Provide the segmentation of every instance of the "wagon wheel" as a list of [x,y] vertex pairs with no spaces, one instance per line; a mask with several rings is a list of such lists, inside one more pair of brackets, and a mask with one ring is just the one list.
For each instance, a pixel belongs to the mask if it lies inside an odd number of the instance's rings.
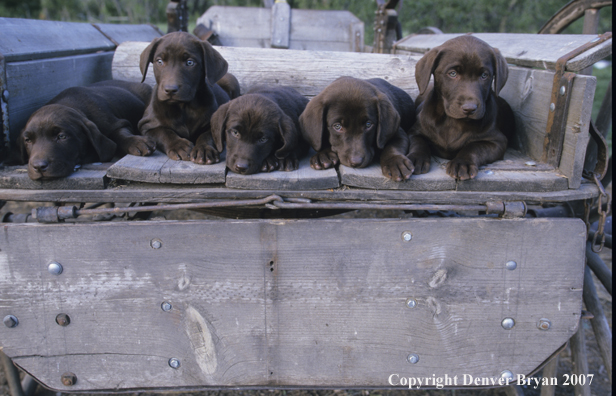
[[598,10],[604,7],[612,5],[612,1],[598,0],[573,0],[564,6],[555,14],[546,23],[538,32],[540,34],[556,34],[560,33],[573,22],[584,16],[587,10]]

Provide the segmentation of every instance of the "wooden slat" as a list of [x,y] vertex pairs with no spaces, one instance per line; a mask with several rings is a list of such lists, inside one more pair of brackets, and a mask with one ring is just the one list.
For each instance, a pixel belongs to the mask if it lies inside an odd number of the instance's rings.
[[0,51],[9,62],[47,58],[114,50],[115,45],[90,24],[82,23],[37,20],[33,19],[8,18],[0,18]]
[[299,169],[294,171],[287,172],[283,171],[278,171],[266,173],[263,172],[251,175],[243,175],[228,171],[226,178],[226,186],[234,188],[262,190],[266,189],[277,190],[306,190],[327,189],[336,188],[340,186],[338,175],[335,169],[322,170],[318,171],[311,168],[309,162],[310,159],[308,155],[300,161]]
[[70,190],[74,189],[83,190],[97,190],[104,189],[106,185],[105,176],[107,169],[112,163],[105,163],[101,164],[87,164],[82,166],[79,170],[64,178],[45,180],[32,180],[28,177],[27,170],[27,166],[9,166],[0,168],[0,188],[30,189],[43,190]]
[[288,49],[290,41],[291,19],[291,9],[289,4],[285,1],[281,1],[274,4],[271,10],[271,45],[275,48],[283,48]]
[[[480,38],[492,46],[499,49],[509,63],[522,66],[554,70],[556,62],[559,58],[598,37],[597,35],[553,35],[497,33],[473,33],[473,36]],[[434,35],[415,35],[404,38],[396,43],[396,51],[400,53],[424,53],[452,38],[463,34],[436,34]],[[578,72],[611,54],[612,50],[612,39],[603,43],[570,60],[565,68],[569,71]]]
[[225,182],[225,162],[223,157],[219,163],[211,165],[202,165],[196,164],[190,161],[178,161],[169,159],[166,154],[156,150],[155,154],[145,157],[127,155],[110,167],[107,171],[107,176],[111,178],[152,183],[193,184],[212,184]]
[[[18,328],[0,327],[2,350],[34,377],[53,389],[79,391],[100,389],[131,390],[161,387],[294,386],[387,387],[392,372],[408,377],[461,376],[499,377],[502,370],[528,375],[575,333],[581,312],[585,234],[585,225],[580,219],[466,219],[243,221],[99,223],[66,225],[6,224],[0,244],[0,309],[19,318]],[[59,377],[68,370],[77,376],[77,383],[69,388],[62,385]],[[48,273],[47,266],[51,260],[61,263],[65,271],[57,277]],[[72,322],[65,328],[54,323],[57,313],[69,314]],[[537,330],[537,320],[547,316],[552,325],[549,331]],[[507,317],[515,319],[515,328],[504,331],[500,322]],[[412,366],[405,360],[410,353],[419,354],[420,362]],[[176,371],[167,365],[170,358],[179,358],[181,365]],[[404,230],[413,233],[410,243],[400,238]],[[516,271],[504,268],[508,260],[517,261]],[[167,313],[160,308],[165,300],[173,305]],[[150,247],[153,238],[162,243],[160,250]],[[410,297],[418,304],[411,310],[405,303]]]
[[154,39],[161,36],[160,32],[151,25],[143,24],[139,25],[119,24],[93,24],[94,27],[98,29],[101,33],[116,45],[126,41],[140,41],[149,42]]
[[100,81],[111,79],[111,62],[114,55],[111,51],[106,53],[79,55],[48,59],[7,63],[6,67],[7,83],[9,94],[8,108],[10,119],[10,131],[11,141],[14,142],[21,130],[25,125],[31,114],[65,89],[74,86],[88,85]]

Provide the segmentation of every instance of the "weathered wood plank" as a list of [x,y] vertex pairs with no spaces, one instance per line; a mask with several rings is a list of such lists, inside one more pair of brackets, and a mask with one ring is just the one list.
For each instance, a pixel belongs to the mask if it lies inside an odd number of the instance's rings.
[[143,24],[138,25],[124,24],[93,24],[94,27],[98,29],[101,33],[116,45],[126,41],[140,41],[149,42],[154,39],[161,36],[160,32],[151,25]]
[[[472,35],[485,41],[492,46],[499,49],[509,63],[522,66],[544,69],[554,69],[557,60],[561,57],[598,37],[597,35],[529,34],[495,33],[473,33]],[[432,35],[413,35],[402,39],[395,44],[397,53],[424,53],[452,38],[463,34],[434,34]],[[569,71],[578,72],[611,54],[612,50],[612,39],[603,43],[570,60],[565,68]]]
[[11,62],[6,64],[7,85],[9,94],[8,109],[10,117],[10,131],[11,141],[14,142],[26,123],[31,114],[65,89],[75,86],[89,85],[96,82],[111,79],[111,64],[113,57],[113,52],[71,56],[49,59],[42,59],[30,61]]
[[111,178],[118,179],[151,183],[192,184],[213,184],[225,182],[225,166],[224,155],[221,159],[221,162],[211,165],[199,165],[189,161],[178,161],[167,158],[167,155],[159,151],[155,151],[152,155],[144,157],[127,155],[107,169],[107,176]]
[[106,188],[105,176],[107,169],[112,163],[99,163],[97,164],[86,164],[82,166],[76,171],[67,177],[48,180],[32,180],[28,177],[26,165],[20,166],[8,166],[0,168],[0,188],[30,189],[45,190],[70,190],[74,189],[83,190],[98,190]]
[[0,51],[9,62],[47,58],[114,50],[115,45],[90,24],[15,18],[0,18]]
[[[0,338],[4,352],[45,385],[58,390],[86,391],[98,389],[133,390],[159,387],[320,386],[387,387],[392,372],[404,377],[461,376],[497,378],[505,368],[515,374],[529,374],[574,334],[580,321],[586,227],[580,219],[505,219],[468,219],[243,221],[99,223],[66,225],[6,224],[0,244],[0,309],[19,318],[16,328],[0,327]],[[67,371],[75,373],[78,382],[70,388],[61,385],[60,376]],[[47,272],[49,261],[61,262],[65,270],[58,277]],[[59,312],[69,315],[72,322],[64,328],[54,321]],[[538,330],[537,321],[546,316],[552,323],[549,331]],[[515,319],[514,329],[504,330],[500,324],[507,317]],[[410,352],[419,355],[419,363],[412,365],[406,361]],[[410,243],[400,238],[404,230],[413,233]],[[170,357],[181,361],[178,370],[169,366]],[[509,259],[517,262],[515,271],[504,268]],[[151,248],[153,238],[161,241],[160,249]],[[168,312],[160,308],[164,301],[173,305]],[[409,297],[417,303],[413,309],[406,306]],[[523,243],[510,243],[523,235]]]
[[338,175],[335,169],[331,169],[318,171],[311,168],[309,163],[310,157],[308,156],[301,160],[297,170],[288,172],[282,171],[268,172],[270,173],[263,172],[251,175],[243,175],[228,171],[225,186],[233,188],[263,190],[263,189],[278,190],[306,190],[327,189],[336,188],[340,186]]
[[291,19],[291,6],[285,1],[277,1],[273,6],[271,10],[271,46],[275,48],[283,48],[288,49],[290,41]]

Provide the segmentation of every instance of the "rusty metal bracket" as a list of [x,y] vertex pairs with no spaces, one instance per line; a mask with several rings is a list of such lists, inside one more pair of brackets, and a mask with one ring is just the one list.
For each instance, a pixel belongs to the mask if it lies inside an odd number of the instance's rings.
[[542,161],[547,163],[555,167],[559,167],[563,148],[569,104],[571,96],[571,88],[575,77],[575,73],[565,71],[566,65],[568,61],[581,54],[593,47],[600,44],[605,41],[611,39],[613,33],[607,32],[561,57],[556,63],[549,111],[543,150]]
[[398,4],[399,0],[390,0],[386,2],[382,0],[377,0],[378,8],[375,12],[374,38],[373,47],[373,53],[391,53],[393,47],[395,42],[400,39],[401,32],[398,31],[398,15],[395,9]]

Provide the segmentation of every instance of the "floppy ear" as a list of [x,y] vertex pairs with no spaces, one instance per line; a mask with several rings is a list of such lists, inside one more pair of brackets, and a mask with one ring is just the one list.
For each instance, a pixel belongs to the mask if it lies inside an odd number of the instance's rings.
[[494,56],[495,73],[494,82],[494,90],[497,97],[505,84],[507,80],[508,76],[508,66],[506,60],[497,48],[493,48]]
[[149,64],[153,62],[153,59],[156,49],[162,38],[155,38],[143,51],[140,56],[140,63],[139,65],[142,76],[141,84],[145,81]]
[[420,59],[416,65],[415,76],[420,91],[420,95],[424,93],[428,87],[429,82],[432,74],[438,63],[437,61],[439,57],[440,51],[440,47],[435,47],[429,51]]
[[215,84],[219,80],[227,73],[228,67],[227,61],[207,42],[203,41],[199,41],[202,47],[203,53],[204,74],[207,82],[211,85]]
[[279,131],[281,135],[283,142],[283,146],[275,152],[275,156],[279,159],[286,158],[297,147],[298,141],[298,132],[290,117],[283,113],[278,123]]
[[223,151],[223,147],[225,136],[226,123],[230,102],[227,102],[219,107],[213,114],[210,120],[210,127],[213,140],[218,151],[221,152]]
[[302,136],[310,145],[315,151],[320,151],[322,147],[323,134],[327,133],[326,119],[327,109],[326,109],[322,99],[318,95],[311,100],[310,100],[305,109],[300,116],[299,120]]
[[101,162],[105,162],[110,161],[113,157],[117,147],[116,143],[101,133],[97,126],[91,121],[85,117],[77,113],[78,116],[76,124],[80,127],[85,135],[93,146]]
[[378,121],[378,126],[376,138],[377,146],[379,149],[383,149],[385,145],[397,132],[400,124],[400,116],[387,96],[382,93],[377,93]]

